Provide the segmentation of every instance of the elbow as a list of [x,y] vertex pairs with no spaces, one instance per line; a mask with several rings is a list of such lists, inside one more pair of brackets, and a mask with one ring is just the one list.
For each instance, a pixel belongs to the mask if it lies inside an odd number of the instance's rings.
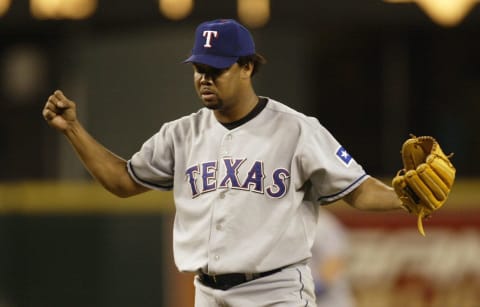
[[134,195],[134,194],[123,191],[118,191],[120,192],[111,192],[115,195],[120,198],[128,198]]
[[126,198],[134,196],[144,192],[148,190],[147,188],[138,184],[134,181],[131,178],[127,173],[124,177],[123,174],[119,176],[118,175],[117,180],[102,180],[100,181],[104,188],[111,193],[116,196],[120,198]]
[[120,186],[105,186],[104,184],[104,188],[112,194],[120,198],[128,198],[136,195],[142,192],[137,189],[128,187]]
[[109,192],[117,197],[122,198],[127,198],[133,195],[122,189],[120,189],[112,187],[104,186],[105,189]]

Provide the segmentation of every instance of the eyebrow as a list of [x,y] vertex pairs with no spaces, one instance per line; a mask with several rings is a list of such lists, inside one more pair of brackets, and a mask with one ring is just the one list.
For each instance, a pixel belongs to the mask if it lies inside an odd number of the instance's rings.
[[213,67],[208,65],[202,64],[193,63],[193,65],[196,71],[202,73],[204,73],[208,75],[219,75],[225,71],[229,69],[230,68],[224,68],[222,69]]

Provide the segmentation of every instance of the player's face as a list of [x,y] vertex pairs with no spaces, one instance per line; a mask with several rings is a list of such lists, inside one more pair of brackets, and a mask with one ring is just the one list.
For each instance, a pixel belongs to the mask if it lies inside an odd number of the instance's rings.
[[239,93],[240,87],[240,66],[236,63],[230,67],[225,69],[219,69],[203,64],[195,63],[193,64],[194,74],[194,83],[197,93],[205,106],[210,109],[215,110],[221,110],[230,107]]

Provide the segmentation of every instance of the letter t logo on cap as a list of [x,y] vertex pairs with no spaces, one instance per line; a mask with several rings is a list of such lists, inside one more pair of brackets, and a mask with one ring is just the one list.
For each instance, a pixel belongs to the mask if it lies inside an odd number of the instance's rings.
[[205,48],[210,48],[213,46],[210,44],[212,36],[216,38],[219,32],[211,30],[206,30],[204,31],[203,32],[203,37],[206,37],[206,41],[204,45]]

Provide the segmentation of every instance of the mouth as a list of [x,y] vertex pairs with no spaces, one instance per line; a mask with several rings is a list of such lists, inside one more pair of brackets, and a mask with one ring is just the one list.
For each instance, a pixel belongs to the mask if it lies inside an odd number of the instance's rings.
[[215,92],[212,91],[207,89],[204,89],[200,91],[201,98],[206,101],[214,99],[216,96]]

